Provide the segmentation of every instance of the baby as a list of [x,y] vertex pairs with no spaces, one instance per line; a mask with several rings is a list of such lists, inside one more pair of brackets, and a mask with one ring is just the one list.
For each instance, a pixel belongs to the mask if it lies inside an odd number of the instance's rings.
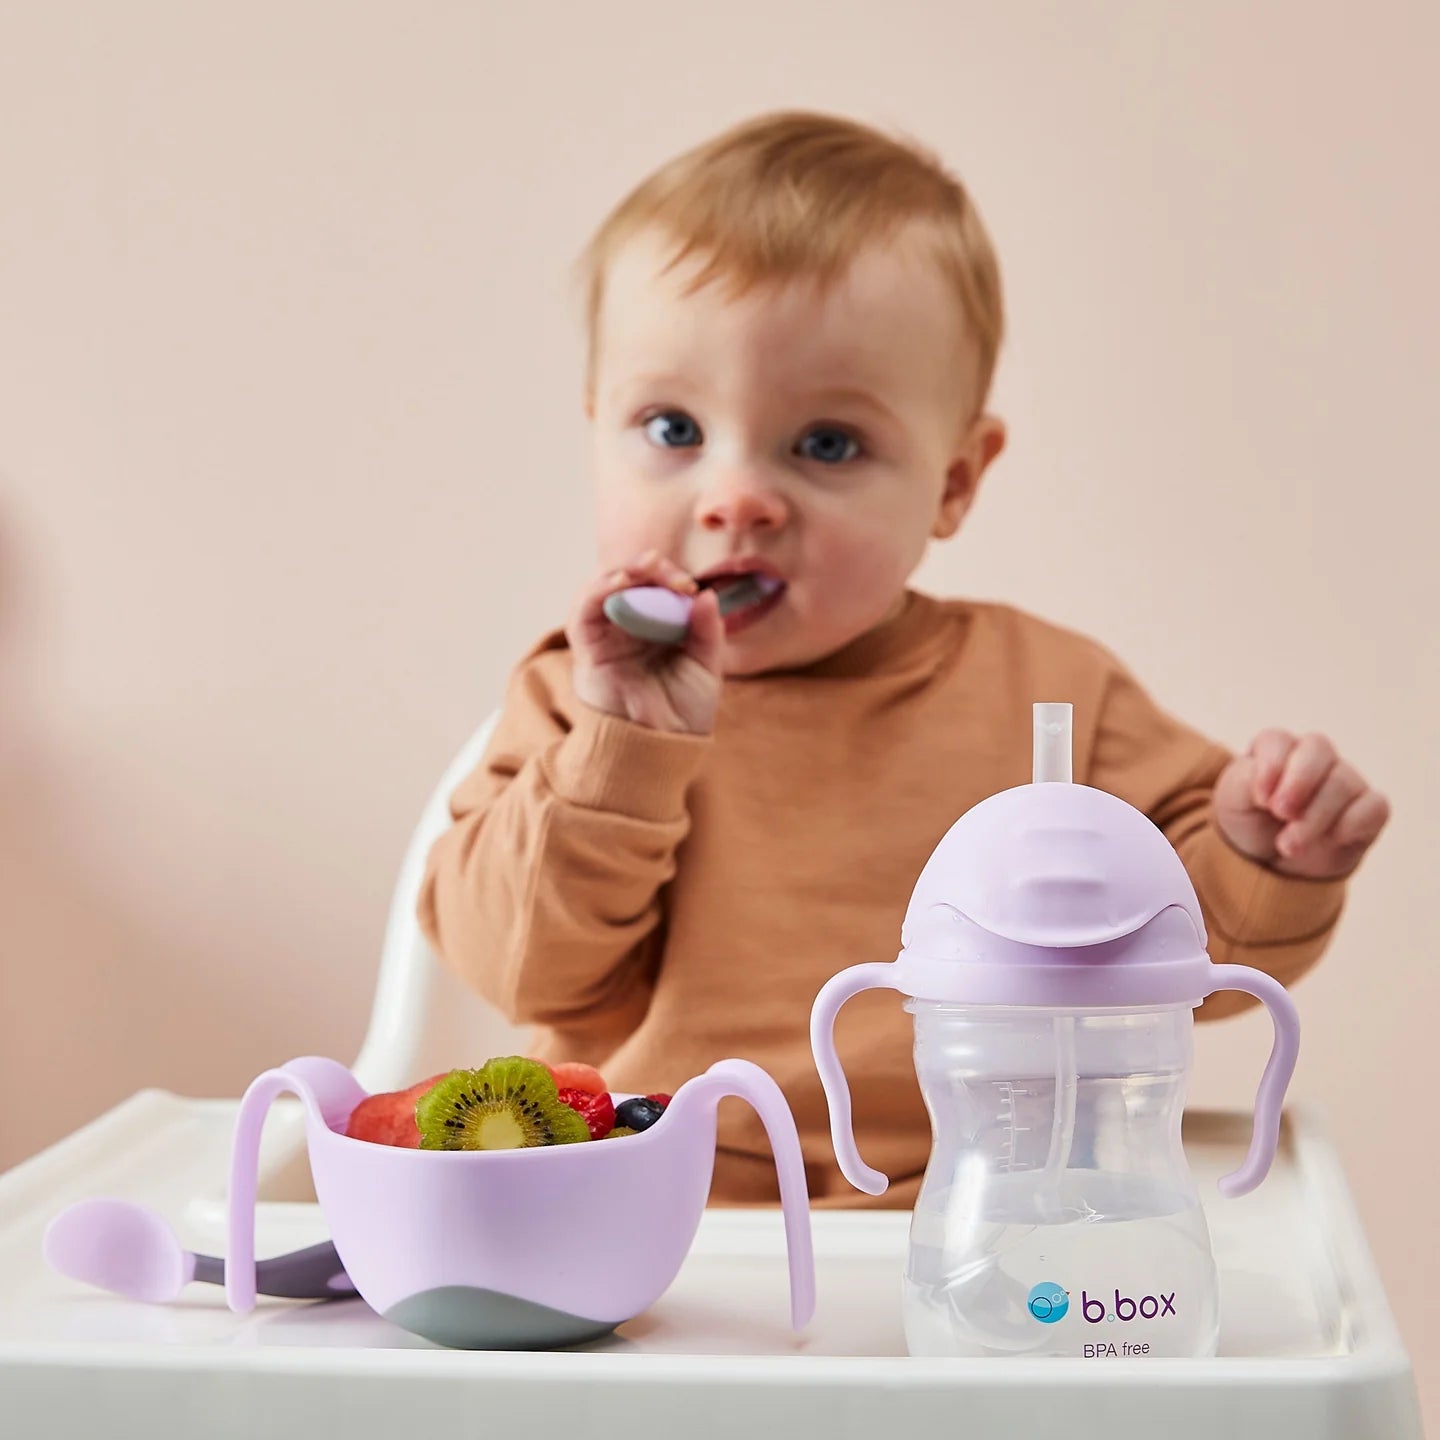
[[[1029,779],[1032,702],[1074,702],[1074,779],[1120,795],[1155,821],[1182,856],[1204,907],[1212,960],[1257,965],[1288,986],[1318,959],[1338,920],[1346,878],[1387,821],[1388,805],[1321,735],[1265,730],[1237,757],[1159,709],[1115,657],[1092,640],[1003,604],[933,598],[906,586],[931,541],[957,533],[1007,432],[985,405],[1002,332],[1001,284],[991,244],[964,187],[914,144],[825,114],[779,113],[745,123],[667,164],[615,208],[582,257],[589,304],[585,396],[598,494],[600,574],[580,592],[565,628],[543,638],[513,672],[496,732],[478,769],[452,796],[453,825],[433,848],[419,910],[425,933],[444,960],[514,1021],[536,1027],[532,1054],[600,1065],[614,1089],[667,1092],[724,1056],[751,1058],[776,1077],[796,1114],[815,1205],[913,1204],[931,1137],[913,1070],[910,1020],[893,994],[864,994],[842,1011],[836,1042],[852,1083],[859,1148],[893,1183],[878,1201],[858,1194],[838,1174],[808,1043],[809,1008],[824,981],[852,963],[894,959],[909,891],[948,826],[987,795]],[[759,1120],[739,1106],[722,1108],[713,1201],[773,1202],[775,1174]],[[695,597],[688,641],[674,649],[636,640],[605,618],[604,599],[632,585],[660,585]],[[770,577],[780,587],[721,617],[715,583],[744,574]],[[1231,992],[1204,1003],[1202,1019],[1245,1005]]]

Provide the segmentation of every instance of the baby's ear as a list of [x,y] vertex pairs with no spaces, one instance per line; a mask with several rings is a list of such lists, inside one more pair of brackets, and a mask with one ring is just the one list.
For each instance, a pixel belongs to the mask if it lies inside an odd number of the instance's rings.
[[982,413],[971,425],[961,449],[953,459],[946,473],[945,486],[932,534],[935,539],[947,539],[954,535],[975,498],[982,478],[989,465],[1003,450],[1007,436],[1005,424],[999,417]]

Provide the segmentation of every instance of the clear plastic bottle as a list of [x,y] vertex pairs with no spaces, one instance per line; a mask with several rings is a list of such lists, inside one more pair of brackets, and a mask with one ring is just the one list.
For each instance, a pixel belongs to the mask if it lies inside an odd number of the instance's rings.
[[1181,1147],[1180,1126],[1191,1054],[1192,1023],[1189,1005],[1079,1010],[949,1004],[913,999],[904,1002],[915,1023],[915,1064],[935,1133],[931,1157],[914,1210],[903,1294],[907,1344],[911,1354],[982,1357],[1012,1355],[1190,1356],[1214,1354],[1218,1330],[1217,1281],[1204,1214]]
[[1261,971],[1210,961],[1199,899],[1173,846],[1148,818],[1119,798],[1072,780],[1070,705],[1038,704],[1034,715],[1033,780],[982,800],[951,827],[926,864],[911,896],[895,961],[854,965],[831,978],[817,996],[811,1019],[811,1045],[830,1108],[832,1138],[841,1172],[866,1194],[882,1194],[889,1180],[862,1160],[852,1131],[850,1090],[834,1044],[835,1015],[850,996],[878,987],[902,993],[915,1024],[915,1063],[932,1124],[934,1147],[914,1210],[903,1294],[907,1341],[912,1354],[956,1356],[1049,1355],[1115,1359],[1215,1354],[1218,1328],[1217,1280],[1205,1218],[1182,1151],[1181,1120],[1192,1053],[1193,1009],[1216,990],[1238,989],[1262,1000],[1274,1020],[1275,1042],[1259,1087],[1250,1146],[1243,1164],[1218,1182],[1222,1195],[1242,1195],[1262,1182],[1275,1156],[1282,1102],[1298,1053],[1298,1017],[1282,986]]

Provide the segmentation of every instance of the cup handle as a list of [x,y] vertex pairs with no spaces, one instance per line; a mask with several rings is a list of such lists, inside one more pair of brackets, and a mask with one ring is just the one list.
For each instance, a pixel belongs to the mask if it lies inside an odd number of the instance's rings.
[[813,1006],[810,1026],[812,1051],[829,1107],[832,1141],[840,1168],[851,1184],[867,1194],[880,1195],[888,1188],[889,1178],[866,1164],[860,1156],[854,1139],[850,1090],[834,1046],[834,1025],[839,1010],[846,1001],[861,991],[874,988],[898,988],[894,983],[894,962],[860,964],[840,972],[822,987]]
[[1237,990],[1254,996],[1264,1003],[1272,1020],[1275,1035],[1272,1050],[1258,1088],[1250,1147],[1242,1166],[1218,1180],[1218,1190],[1229,1199],[1251,1192],[1263,1181],[1276,1155],[1284,1097],[1295,1067],[1299,1046],[1299,1022],[1297,1008],[1282,985],[1264,972],[1240,965],[1212,964],[1206,996],[1221,990]]
[[287,1091],[301,1098],[307,1113],[307,1124],[339,1125],[367,1093],[346,1067],[325,1057],[301,1057],[262,1074],[252,1081],[240,1102],[233,1138],[228,1207],[228,1240],[225,1267],[226,1298],[230,1309],[240,1314],[253,1310],[256,1301],[255,1214],[260,1139],[266,1114],[275,1097]]

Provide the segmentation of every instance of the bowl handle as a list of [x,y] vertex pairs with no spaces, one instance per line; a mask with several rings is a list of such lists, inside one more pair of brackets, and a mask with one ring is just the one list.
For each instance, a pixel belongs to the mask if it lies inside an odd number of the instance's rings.
[[687,1087],[696,1086],[717,1103],[722,1097],[735,1096],[749,1102],[763,1123],[775,1160],[786,1235],[793,1329],[802,1329],[813,1316],[815,1305],[815,1278],[808,1191],[801,1148],[794,1119],[781,1088],[764,1069],[744,1059],[729,1059],[717,1062]]
[[227,1302],[231,1310],[242,1314],[253,1309],[256,1301],[255,1215],[260,1139],[266,1114],[274,1098],[287,1091],[299,1096],[306,1108],[307,1130],[314,1124],[335,1128],[341,1125],[366,1093],[346,1067],[325,1057],[301,1057],[262,1074],[251,1083],[239,1104],[233,1140],[229,1191],[228,1236],[225,1276]]

